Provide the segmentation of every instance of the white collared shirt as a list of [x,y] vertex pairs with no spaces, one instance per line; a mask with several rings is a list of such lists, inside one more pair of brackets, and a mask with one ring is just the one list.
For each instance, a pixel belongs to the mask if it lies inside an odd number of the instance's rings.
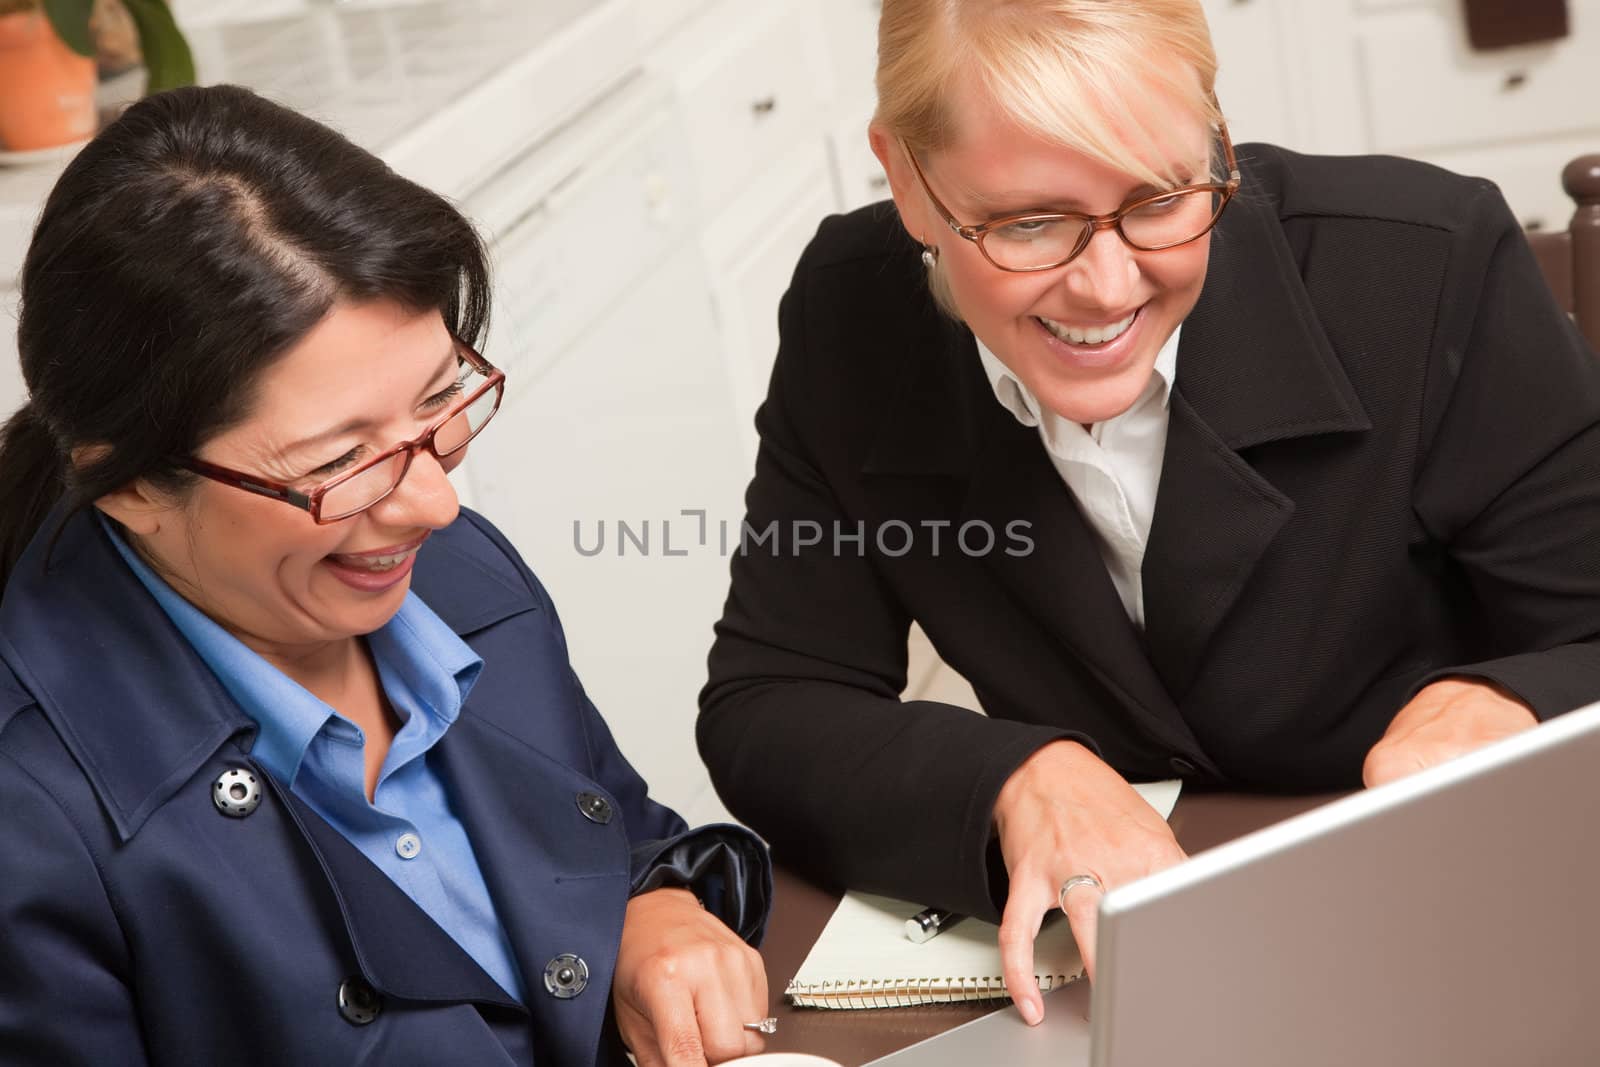
[[1145,621],[1141,570],[1154,512],[1168,429],[1170,392],[1175,375],[1180,325],[1159,352],[1148,385],[1128,410],[1087,430],[1082,425],[1043,408],[1033,394],[980,340],[977,349],[998,401],[1025,426],[1037,426],[1048,457],[1078,503],[1095,534],[1108,573],[1130,619],[1142,631]]

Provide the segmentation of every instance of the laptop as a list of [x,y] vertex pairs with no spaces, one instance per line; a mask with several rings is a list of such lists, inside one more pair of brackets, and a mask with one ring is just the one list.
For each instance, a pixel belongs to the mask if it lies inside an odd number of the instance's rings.
[[1386,787],[1363,791],[1206,852],[1174,868],[1110,891],[1100,905],[1097,978],[1046,996],[1044,1023],[1029,1029],[1011,1007],[874,1062],[889,1067],[965,1067],[972,1064],[1065,1067],[1434,1067],[1571,1067],[1600,1064],[1600,709],[1599,703]]

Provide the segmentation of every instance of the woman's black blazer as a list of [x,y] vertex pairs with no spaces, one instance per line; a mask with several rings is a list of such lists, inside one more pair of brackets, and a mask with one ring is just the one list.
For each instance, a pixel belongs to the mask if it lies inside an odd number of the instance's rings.
[[[1364,756],[1411,693],[1439,673],[1491,678],[1548,717],[1600,698],[1600,364],[1549,294],[1515,220],[1493,185],[1397,158],[1313,158],[1262,144],[1241,147],[1244,186],[1214,232],[1205,290],[1182,328],[1165,457],[1143,571],[1147,626],[1141,634],[1127,618],[1080,512],[1037,438],[996,402],[967,329],[934,308],[915,246],[887,204],[826,220],[801,260],[781,307],[781,347],[758,425],[762,442],[698,725],[699,743],[721,797],[787,861],[821,880],[995,916],[1005,889],[992,872],[991,809],[999,787],[1026,756],[1054,737],[1082,738],[1125,775],[1284,791],[1357,787]],[[901,702],[911,620],[974,686],[988,717],[933,702]]]

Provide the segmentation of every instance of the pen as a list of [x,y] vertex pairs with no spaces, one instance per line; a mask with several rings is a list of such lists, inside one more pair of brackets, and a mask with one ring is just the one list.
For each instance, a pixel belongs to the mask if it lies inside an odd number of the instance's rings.
[[925,943],[942,931],[959,923],[964,917],[948,910],[930,907],[923,910],[905,922],[904,926],[906,939],[918,944]]

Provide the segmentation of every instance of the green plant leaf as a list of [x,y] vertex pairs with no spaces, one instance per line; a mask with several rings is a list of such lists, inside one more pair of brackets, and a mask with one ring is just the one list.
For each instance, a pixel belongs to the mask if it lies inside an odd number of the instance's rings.
[[196,71],[191,50],[164,0],[122,0],[138,29],[141,47],[148,74],[147,92],[151,93],[196,83]]
[[89,26],[89,22],[94,0],[43,0],[43,9],[55,32],[73,51],[81,55],[91,57],[95,55],[95,49]]

